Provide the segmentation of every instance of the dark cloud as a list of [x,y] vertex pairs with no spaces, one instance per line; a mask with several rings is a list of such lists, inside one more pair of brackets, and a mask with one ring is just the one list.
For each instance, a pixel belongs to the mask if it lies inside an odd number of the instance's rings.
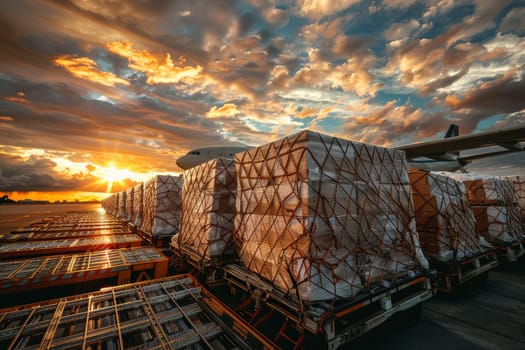
[[[465,123],[467,133],[475,130],[478,124],[487,118],[501,114],[511,114],[525,110],[525,101],[522,96],[525,96],[525,80],[519,78],[512,72],[510,72],[496,80],[483,84],[461,96],[450,95],[446,97],[445,102]],[[523,122],[523,112],[520,115]]]
[[[3,3],[0,22],[0,149],[3,153],[1,166],[3,187],[17,190],[95,188],[105,190],[93,175],[108,163],[137,172],[179,172],[174,160],[196,146],[238,143],[258,145],[299,129],[312,127],[319,130],[376,144],[401,144],[440,136],[451,120],[459,122],[464,133],[476,130],[482,121],[495,120],[495,126],[521,125],[524,117],[523,32],[519,25],[523,7],[512,1],[469,0],[460,2],[399,0],[385,2],[386,6],[372,8],[356,0],[340,1],[335,5],[324,2],[305,1],[302,8],[289,1],[187,1],[147,0],[124,2],[114,0],[74,1],[19,1]],[[76,174],[58,172],[51,159],[62,159],[82,165]],[[44,152],[45,156],[27,156],[29,150]]]

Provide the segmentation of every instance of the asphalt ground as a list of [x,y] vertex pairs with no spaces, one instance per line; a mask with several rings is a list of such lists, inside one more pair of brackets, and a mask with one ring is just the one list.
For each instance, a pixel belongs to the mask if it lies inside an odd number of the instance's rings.
[[463,349],[467,350],[478,349],[521,349],[525,349],[525,256],[515,263],[505,263],[490,272],[487,281],[477,281],[449,296],[435,296],[424,303],[419,322],[407,317],[390,320],[378,329],[369,333],[357,341],[345,347],[345,349],[386,349],[390,350],[401,349],[405,350],[416,349],[438,349],[442,350]]

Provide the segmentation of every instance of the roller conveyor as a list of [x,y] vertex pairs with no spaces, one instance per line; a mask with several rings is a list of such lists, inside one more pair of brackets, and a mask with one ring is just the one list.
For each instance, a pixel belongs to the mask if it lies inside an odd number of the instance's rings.
[[43,255],[49,255],[73,253],[96,251],[108,249],[125,248],[136,247],[141,245],[141,240],[136,234],[130,234],[126,235],[115,235],[87,238],[65,239],[49,241],[33,241],[10,243],[4,243],[0,245],[0,259],[8,258],[27,257]]
[[44,257],[29,259],[0,262],[0,294],[4,294],[49,287],[117,277],[119,284],[130,282],[131,272],[152,270],[151,277],[156,278],[165,277],[167,273],[168,259],[155,248],[151,247],[140,247],[128,249],[117,249],[78,254]]
[[99,292],[61,299],[38,305],[28,305],[0,310],[0,348],[11,349],[71,349],[75,348],[100,349],[146,348],[151,349],[208,348],[239,349],[249,347],[242,339],[227,329],[217,316],[201,300],[207,297],[202,294],[202,288],[194,280],[184,276],[176,276],[157,281],[152,281],[117,287],[108,288]]
[[108,229],[100,229],[82,230],[84,231],[76,230],[69,231],[49,232],[44,231],[4,234],[0,234],[0,243],[18,242],[25,241],[31,241],[54,240],[78,238],[97,237],[101,236],[114,235],[131,234],[132,232],[127,228],[112,228]]

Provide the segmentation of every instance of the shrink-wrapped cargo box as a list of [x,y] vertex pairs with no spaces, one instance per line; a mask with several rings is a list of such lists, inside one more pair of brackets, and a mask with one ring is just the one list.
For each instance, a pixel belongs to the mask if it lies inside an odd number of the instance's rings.
[[132,187],[126,190],[126,211],[125,220],[129,223],[133,223],[133,219],[134,215],[133,211],[134,207],[134,187]]
[[134,187],[133,196],[134,194],[133,207],[133,218],[131,222],[132,222],[135,227],[140,227],[142,223],[143,219],[143,183],[140,183]]
[[119,192],[115,195],[117,195],[117,208],[116,217],[121,219],[125,219],[126,217],[126,193],[125,191],[123,192]]
[[240,259],[247,268],[273,283],[278,288],[308,302],[351,297],[364,288],[371,288],[376,283],[387,284],[407,276],[412,270],[429,267],[420,247],[416,230],[405,156],[403,152],[340,139],[309,131],[303,131],[280,140],[236,155],[237,189],[237,211],[234,235]]
[[473,210],[469,205],[464,184],[450,177],[448,173],[439,173],[422,170],[410,169],[409,174],[413,194],[414,208],[416,220],[416,225],[422,247],[426,256],[435,258],[443,261],[458,260],[481,253],[480,239],[476,229],[476,222]]
[[103,209],[104,207],[106,213],[111,215],[114,216],[116,215],[117,207],[117,196],[116,194],[112,194],[105,198],[104,200]]
[[475,215],[478,233],[483,236],[490,242],[502,242],[511,243],[515,241],[522,233],[519,210],[516,203],[516,194],[514,190],[512,181],[505,179],[492,176],[471,174],[452,174],[453,177],[463,182],[467,189],[467,197]]
[[197,259],[196,263],[207,263],[212,260],[218,262],[226,260],[234,254],[232,235],[234,225],[236,184],[234,159],[218,158],[184,171],[184,181],[182,195],[182,210],[180,232],[174,237],[176,245],[188,253],[192,259]]
[[140,230],[150,237],[155,238],[162,236],[171,236],[179,231],[179,227],[181,204],[181,193],[183,182],[181,176],[163,175],[157,175],[144,183],[143,200],[143,219]]
[[[510,176],[508,177],[504,177],[504,179],[511,181],[513,185],[515,196],[516,204],[520,212],[520,216],[522,224],[525,225],[525,182],[525,176]],[[523,230],[525,231],[525,226],[524,225]]]

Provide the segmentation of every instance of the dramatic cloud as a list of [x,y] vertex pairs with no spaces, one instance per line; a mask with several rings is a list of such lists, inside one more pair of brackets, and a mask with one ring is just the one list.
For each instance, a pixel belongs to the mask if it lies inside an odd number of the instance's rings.
[[297,0],[297,6],[299,14],[303,15],[312,19],[319,19],[325,16],[331,15],[340,11],[346,9],[355,4],[359,2],[359,0]]
[[83,57],[74,57],[66,55],[58,57],[54,61],[55,64],[64,68],[74,76],[82,79],[86,79],[107,86],[113,86],[117,84],[129,85],[129,82],[116,76],[112,73],[101,71],[98,67],[96,62],[89,58]]
[[503,19],[499,28],[503,32],[511,32],[516,31],[520,34],[525,34],[525,6],[520,8],[511,9]]
[[396,145],[440,137],[452,121],[459,124],[463,133],[524,124],[525,39],[524,6],[520,1],[450,0],[378,0],[371,2],[356,0],[305,0],[181,1],[147,0],[135,2],[71,0],[67,1],[21,0],[4,4],[0,16],[0,179],[3,190],[106,191],[107,173],[114,167],[133,181],[141,181],[153,173],[180,173],[175,160],[196,146],[237,144],[260,145],[305,128],[337,136],[382,145]]
[[109,51],[127,58],[130,63],[129,68],[133,69],[140,72],[144,72],[147,76],[147,84],[172,83],[177,83],[181,81],[187,82],[191,82],[198,78],[203,68],[200,66],[183,66],[186,60],[182,57],[179,59],[178,66],[173,62],[169,53],[163,55],[159,54],[155,55],[145,50],[134,50],[131,42],[114,42],[107,45]]

